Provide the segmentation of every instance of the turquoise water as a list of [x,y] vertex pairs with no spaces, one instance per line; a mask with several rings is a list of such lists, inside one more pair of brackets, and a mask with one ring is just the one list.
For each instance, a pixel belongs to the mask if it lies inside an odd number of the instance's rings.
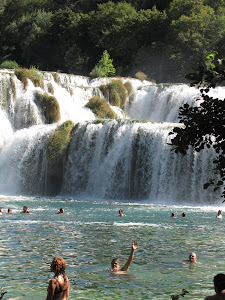
[[[136,204],[113,202],[83,201],[55,198],[8,197],[2,196],[0,200],[0,206],[3,210],[3,214],[0,218],[0,289],[7,292],[3,299],[18,297],[22,299],[46,299],[48,281],[53,275],[50,271],[50,264],[53,257],[58,256],[63,257],[67,264],[67,273],[71,281],[70,299],[171,299],[171,295],[179,294],[184,287],[190,293],[181,299],[203,299],[207,295],[213,294],[212,280],[217,273],[225,272],[224,253],[225,243],[223,237],[225,217],[222,221],[215,218],[218,209],[224,207],[197,207],[166,205]],[[123,265],[128,258],[132,243],[136,239],[139,243],[139,247],[135,253],[135,258],[127,274],[118,276],[109,272],[111,259],[118,257]],[[190,251],[196,252],[200,264],[192,266],[180,263],[183,259],[187,259]],[[24,205],[28,206],[32,214],[20,214]],[[118,216],[118,211],[121,207],[127,216],[122,218]],[[61,215],[55,214],[61,206],[65,209],[65,213]],[[170,218],[172,210],[177,216],[176,220]],[[182,219],[180,214],[186,211],[187,219]],[[13,209],[14,214],[6,214],[9,207]]]

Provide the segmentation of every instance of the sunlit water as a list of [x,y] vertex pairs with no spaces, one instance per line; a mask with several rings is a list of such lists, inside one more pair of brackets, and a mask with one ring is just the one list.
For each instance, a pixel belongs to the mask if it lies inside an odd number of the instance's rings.
[[[224,241],[223,237],[225,217],[223,221],[216,219],[217,210],[224,207],[197,207],[123,203],[118,202],[82,201],[72,199],[9,197],[2,196],[0,202],[3,213],[0,217],[0,255],[1,259],[0,270],[0,289],[7,292],[3,299],[18,297],[22,299],[45,299],[49,280],[53,274],[49,271],[51,261],[54,256],[59,256],[64,258],[67,264],[67,273],[71,282],[70,299],[171,299],[171,295],[178,295],[184,287],[189,293],[183,299],[203,299],[207,295],[213,294],[212,277],[220,272],[224,272]],[[117,256],[123,265],[128,258],[132,243],[136,239],[139,243],[139,247],[135,253],[135,257],[127,275],[117,276],[109,272],[111,259]],[[180,263],[192,251],[196,252],[200,265],[189,265]],[[27,205],[32,214],[20,214],[23,205]],[[118,216],[118,211],[122,207],[127,216],[122,218]],[[55,214],[61,206],[65,209],[65,213],[61,215]],[[176,220],[170,217],[172,210],[177,215]],[[182,219],[180,214],[186,211],[187,219]],[[9,207],[13,209],[13,214],[6,213]]]

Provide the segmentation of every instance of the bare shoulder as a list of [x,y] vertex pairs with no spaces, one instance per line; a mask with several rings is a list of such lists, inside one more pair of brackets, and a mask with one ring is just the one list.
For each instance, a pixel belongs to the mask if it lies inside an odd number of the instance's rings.
[[208,296],[203,300],[220,300],[221,299],[218,295],[214,295],[212,296]]

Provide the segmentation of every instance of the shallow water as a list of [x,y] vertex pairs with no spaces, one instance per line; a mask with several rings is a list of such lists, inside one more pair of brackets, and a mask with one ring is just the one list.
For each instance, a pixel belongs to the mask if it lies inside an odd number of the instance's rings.
[[[167,205],[137,204],[113,202],[81,201],[70,199],[22,197],[11,197],[1,196],[0,201],[0,206],[3,210],[3,214],[0,218],[0,255],[1,259],[0,270],[0,289],[8,292],[2,299],[9,299],[15,297],[22,299],[45,299],[49,280],[53,274],[49,271],[51,261],[54,256],[62,256],[67,262],[67,273],[71,281],[70,299],[171,299],[171,295],[178,295],[184,287],[189,293],[183,299],[203,299],[207,295],[213,294],[213,278],[217,273],[225,272],[224,263],[224,243],[223,237],[225,217],[222,221],[215,218],[218,209],[224,207],[198,207]],[[109,272],[111,259],[117,256],[123,265],[128,258],[132,243],[136,239],[139,243],[139,247],[135,253],[135,258],[127,274],[123,276],[117,276]],[[196,252],[200,265],[189,265],[180,263],[192,251]],[[28,206],[32,214],[20,214],[24,205]],[[122,218],[118,216],[118,211],[122,207],[127,216]],[[65,208],[65,213],[61,215],[55,214],[60,207]],[[180,214],[186,211],[187,219],[182,219]],[[176,220],[170,217],[172,210],[177,216]],[[6,212],[10,206],[13,210],[13,215]]]

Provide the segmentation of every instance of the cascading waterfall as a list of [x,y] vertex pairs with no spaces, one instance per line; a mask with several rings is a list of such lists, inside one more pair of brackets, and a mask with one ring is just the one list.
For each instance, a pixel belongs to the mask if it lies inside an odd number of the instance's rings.
[[[63,170],[61,196],[93,198],[98,199],[137,200],[145,200],[151,203],[166,203],[170,202],[187,203],[214,203],[216,197],[220,201],[218,194],[203,189],[203,184],[209,181],[213,175],[213,160],[215,155],[211,149],[206,149],[199,154],[190,150],[186,156],[178,155],[171,151],[168,134],[174,126],[182,126],[177,124],[179,107],[185,103],[193,104],[200,96],[199,91],[184,84],[176,85],[155,84],[147,81],[142,82],[135,79],[121,78],[122,81],[130,80],[133,87],[133,94],[125,108],[127,120],[123,119],[123,115],[118,107],[111,107],[118,115],[119,120],[96,121],[93,112],[84,106],[92,96],[97,95],[102,96],[99,86],[108,83],[109,79],[99,79],[91,80],[86,77],[58,74],[56,79],[51,73],[44,73],[44,90],[36,88],[30,80],[26,89],[11,70],[3,70],[0,74],[0,194],[27,194],[44,195],[49,192],[48,188],[49,180],[49,166],[46,154],[46,149],[50,135],[54,132],[58,124],[46,125],[42,112],[35,98],[36,90],[50,94],[49,85],[53,88],[54,94],[59,104],[61,115],[60,123],[70,120],[75,124],[79,122],[73,129],[71,141],[67,152],[67,156],[63,163]],[[225,88],[218,88],[213,91],[216,96],[223,97]],[[148,122],[132,121],[128,119],[135,119],[161,122]]]

